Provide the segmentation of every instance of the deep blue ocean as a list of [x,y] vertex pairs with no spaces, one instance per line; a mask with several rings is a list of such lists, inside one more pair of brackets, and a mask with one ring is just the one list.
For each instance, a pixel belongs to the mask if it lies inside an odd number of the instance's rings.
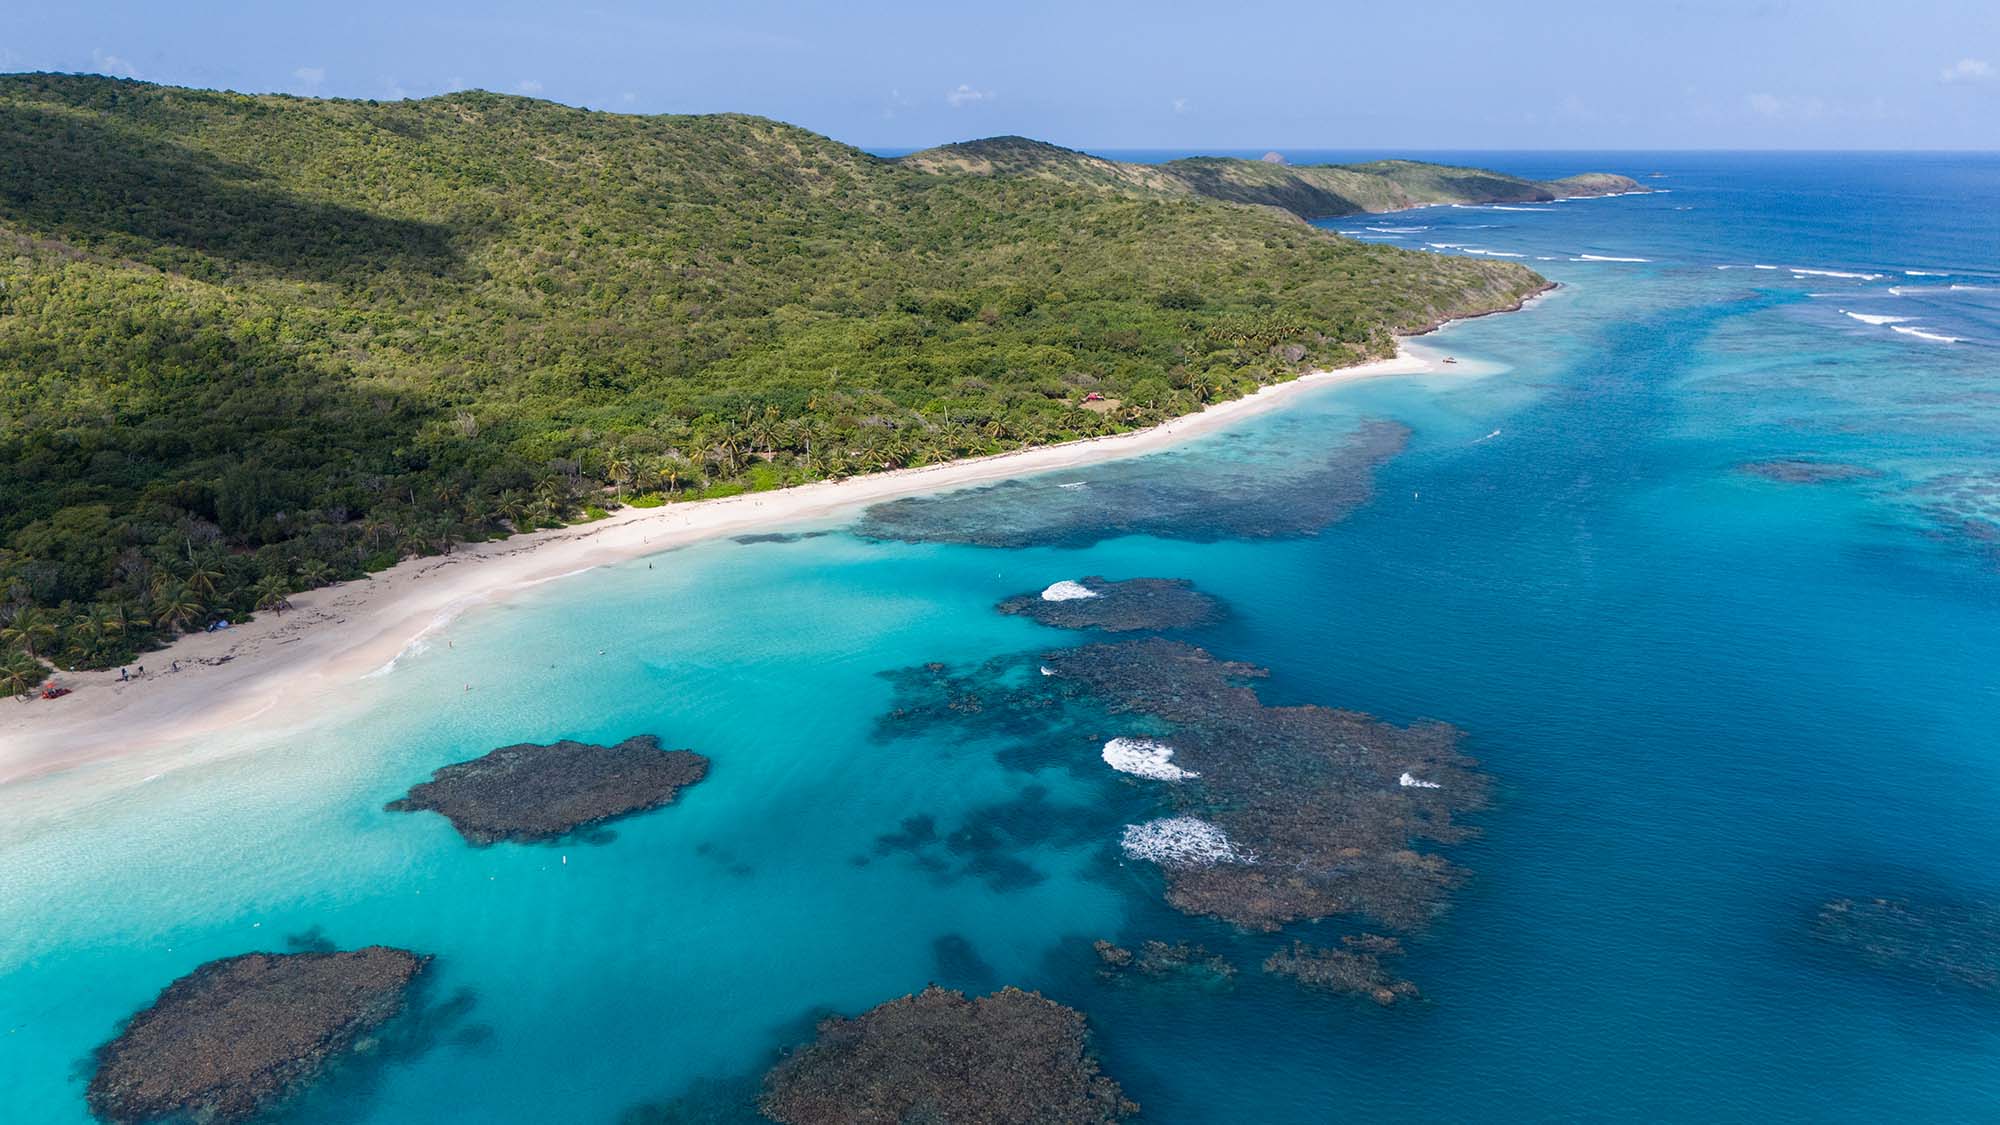
[[[90,1051],[169,982],[201,963],[315,931],[342,945],[399,944],[438,956],[421,1012],[398,1037],[287,1113],[300,1122],[616,1122],[633,1107],[691,1098],[688,1120],[738,1121],[764,1068],[827,1011],[854,1013],[926,985],[1034,988],[1087,1014],[1103,1064],[1154,1122],[1960,1122],[2000,1118],[2000,994],[1829,944],[1814,926],[1822,902],[1890,898],[1956,922],[1926,954],[1992,966],[2000,945],[2000,791],[2000,156],[1476,153],[1454,158],[1532,176],[1625,171],[1657,193],[1522,207],[1432,208],[1323,224],[1413,250],[1517,259],[1563,284],[1525,312],[1456,324],[1421,343],[1460,360],[1452,373],[1339,384],[1176,451],[927,502],[936,526],[1017,528],[1021,547],[865,539],[842,519],[792,542],[710,543],[576,576],[465,615],[361,688],[354,711],[313,729],[187,748],[134,787],[73,775],[0,792],[0,1119],[82,1123]],[[1341,918],[1255,935],[1169,909],[1156,868],[1119,853],[1121,827],[1161,813],[1159,786],[1110,771],[1084,737],[1025,748],[978,724],[885,735],[894,671],[934,661],[963,666],[1085,639],[993,612],[1001,598],[1083,575],[1184,577],[1228,603],[1228,618],[1182,639],[1271,670],[1263,698],[1455,724],[1495,785],[1474,839],[1441,849],[1471,876],[1395,967],[1423,996],[1393,1007],[1304,991],[1257,968],[1278,945],[1354,932]],[[441,818],[380,811],[429,770],[509,743],[644,734],[710,755],[713,773],[672,807],[615,825],[608,841],[470,849]],[[1228,988],[1099,978],[1092,939],[1200,941],[1243,969]],[[1362,481],[1368,499],[1333,522],[1283,529],[1281,516]],[[1337,453],[1388,422],[1409,430],[1403,450],[1376,466]],[[937,845],[895,844],[912,816],[937,825]],[[1826,480],[1781,479],[1795,460],[1843,467]],[[1144,535],[1111,527],[1150,511]]]

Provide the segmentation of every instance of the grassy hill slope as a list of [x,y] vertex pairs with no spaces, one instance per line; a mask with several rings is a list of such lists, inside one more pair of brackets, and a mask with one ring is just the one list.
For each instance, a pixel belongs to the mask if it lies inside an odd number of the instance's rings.
[[1604,173],[1587,173],[1555,181],[1533,181],[1481,169],[1396,160],[1349,165],[1291,165],[1224,157],[1194,157],[1153,165],[1118,162],[1020,137],[999,137],[935,147],[901,158],[903,163],[931,172],[1037,177],[1112,192],[1141,192],[1164,198],[1201,196],[1238,203],[1276,207],[1307,219],[1404,209],[1424,204],[1537,202],[1565,196],[1598,195],[1646,189],[1627,177]]
[[[975,174],[878,159],[804,130],[751,116],[621,116],[478,92],[386,104],[191,91],[96,77],[0,76],[0,663],[31,679],[36,658],[77,665],[117,663],[162,636],[458,541],[579,517],[623,498],[652,503],[850,474],[1146,425],[1310,368],[1387,354],[1393,333],[1512,304],[1544,283],[1522,267],[1360,245],[1271,212],[1133,185],[1118,192],[1031,175]],[[1077,407],[1090,389],[1125,403],[1107,415]]]

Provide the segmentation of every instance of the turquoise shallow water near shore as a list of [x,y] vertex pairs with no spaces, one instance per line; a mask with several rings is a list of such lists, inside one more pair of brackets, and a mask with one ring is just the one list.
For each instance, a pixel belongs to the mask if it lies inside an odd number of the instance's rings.
[[[1866,968],[1813,941],[1813,909],[1832,897],[2000,902],[2000,737],[2000,160],[1985,157],[1483,156],[1476,161],[1535,176],[1602,166],[1661,173],[1667,193],[1512,210],[1443,208],[1327,224],[1404,245],[1516,255],[1566,286],[1527,313],[1456,325],[1430,343],[1502,373],[1379,380],[1310,393],[1293,407],[1164,455],[961,496],[923,509],[935,527],[1045,527],[1056,547],[877,542],[844,531],[790,542],[707,544],[580,576],[473,614],[366,686],[357,716],[229,753],[73,808],[61,778],[0,796],[0,1102],[14,1121],[80,1122],[87,1053],[164,984],[202,962],[317,930],[340,944],[393,943],[438,954],[423,1022],[294,1112],[305,1121],[598,1121],[702,1087],[723,1104],[827,1008],[852,1012],[926,984],[1032,986],[1089,1014],[1106,1067],[1155,1121],[1506,1120],[1950,1121],[1985,1118],[2000,1093],[1999,999]],[[1171,912],[1152,870],[1117,855],[1118,829],[1161,808],[1156,792],[1102,768],[1093,743],[1049,747],[1034,771],[1001,741],[877,736],[893,670],[933,660],[964,664],[1077,639],[991,612],[1001,597],[1087,574],[1185,577],[1229,603],[1230,617],[1185,639],[1272,670],[1265,697],[1454,722],[1497,785],[1477,839],[1448,850],[1474,876],[1400,966],[1425,999],[1397,1009],[1303,994],[1255,968],[1279,942]],[[379,811],[428,770],[509,742],[651,733],[711,756],[713,774],[670,809],[618,824],[607,842],[469,850],[440,818]],[[1227,991],[1100,982],[1088,942],[1199,939],[1245,967]],[[1359,504],[1315,535],[1280,535],[1245,511],[1314,509],[1332,489]],[[1869,469],[1849,481],[1787,484],[1738,466],[1804,458]],[[1175,510],[1152,534],[1099,537],[1090,526],[1111,505]],[[922,815],[957,842],[914,852],[878,843]],[[1408,441],[1373,469],[1351,452],[1389,426]]]

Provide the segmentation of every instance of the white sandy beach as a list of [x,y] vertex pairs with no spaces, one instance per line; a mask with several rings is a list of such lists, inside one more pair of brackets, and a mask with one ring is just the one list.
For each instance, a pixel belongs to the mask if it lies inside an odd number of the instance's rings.
[[308,721],[337,705],[360,678],[380,669],[420,636],[445,627],[462,611],[543,582],[705,539],[834,517],[876,502],[1139,455],[1172,446],[1280,406],[1301,393],[1336,383],[1381,376],[1459,370],[1439,365],[1439,356],[1405,344],[1394,359],[1309,374],[1144,431],[774,491],[649,509],[625,509],[597,522],[461,547],[449,556],[414,558],[368,578],[293,596],[294,610],[264,614],[223,632],[187,636],[142,658],[147,676],[124,684],[116,671],[60,674],[59,681],[75,693],[57,701],[0,702],[0,786],[213,735],[253,720],[276,732]]

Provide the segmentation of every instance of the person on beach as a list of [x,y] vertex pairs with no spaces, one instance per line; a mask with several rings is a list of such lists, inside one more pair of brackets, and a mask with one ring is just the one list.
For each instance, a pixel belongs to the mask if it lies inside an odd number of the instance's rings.
[[130,682],[129,669],[120,667],[120,682]]

